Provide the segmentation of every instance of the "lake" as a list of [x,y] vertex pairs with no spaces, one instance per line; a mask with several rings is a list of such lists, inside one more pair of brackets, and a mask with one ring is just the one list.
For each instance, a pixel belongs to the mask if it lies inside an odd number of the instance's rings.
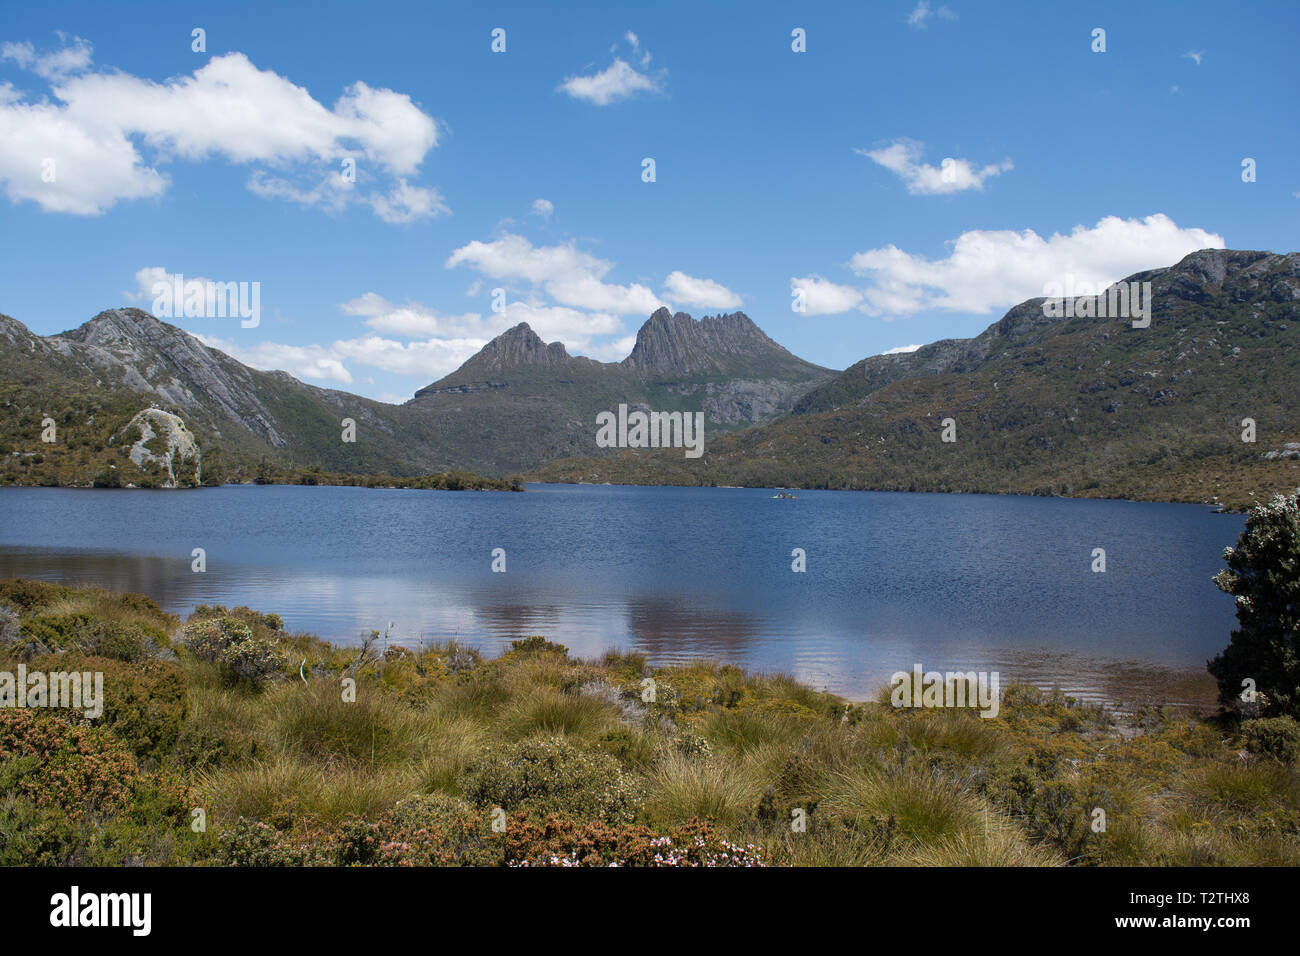
[[[143,592],[182,616],[199,603],[241,605],[282,614],[289,629],[354,644],[363,631],[390,629],[390,641],[407,645],[453,636],[495,654],[514,639],[539,633],[585,657],[613,649],[642,651],[658,664],[706,657],[756,670],[787,672],[815,686],[861,700],[900,670],[991,670],[1088,699],[1125,705],[1152,700],[1201,706],[1214,700],[1203,662],[1226,646],[1234,621],[1232,601],[1210,582],[1244,525],[1244,516],[1214,514],[1203,506],[1005,496],[799,491],[796,500],[773,500],[771,490],[532,485],[522,494],[282,486],[232,486],[184,491],[0,488],[0,577],[20,576]],[[196,547],[206,552],[206,572],[190,569]],[[792,571],[793,549],[806,552],[806,572]],[[496,548],[505,549],[505,573],[491,571]],[[1093,572],[1095,548],[1105,550],[1105,573]]]

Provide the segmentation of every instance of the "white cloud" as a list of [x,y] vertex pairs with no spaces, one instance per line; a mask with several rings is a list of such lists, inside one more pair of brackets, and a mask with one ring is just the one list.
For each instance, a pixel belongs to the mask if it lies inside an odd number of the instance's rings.
[[342,358],[349,359],[356,363],[400,375],[415,376],[428,381],[434,381],[453,371],[485,345],[487,339],[430,339],[421,341],[401,342],[377,336],[366,336],[361,338],[336,341],[330,348]]
[[301,188],[282,178],[268,176],[263,170],[254,170],[245,185],[250,191],[263,198],[290,202],[336,214],[341,212],[355,197],[355,185],[332,173],[326,174],[312,188]]
[[674,271],[667,276],[664,284],[665,294],[681,304],[707,310],[731,310],[739,308],[744,304],[740,296],[720,283],[709,279],[693,277],[679,271]]
[[620,362],[630,354],[636,343],[636,335],[631,335],[617,339],[612,340],[589,347],[583,354],[598,361],[609,362]]
[[837,284],[816,275],[811,275],[801,278],[791,278],[790,283],[792,296],[801,292],[804,306],[803,315],[826,315],[846,312],[860,305],[863,300],[863,293],[857,289],[849,286]]
[[[124,294],[129,301],[151,303],[155,297],[153,291],[155,283],[172,283],[174,275],[161,266],[154,266],[138,269],[133,277],[136,284],[134,289],[127,290]],[[196,280],[205,284],[211,281],[204,277],[192,276],[186,280]]]
[[507,301],[502,331],[521,322],[526,322],[546,342],[562,341],[570,352],[583,352],[592,347],[593,339],[623,332],[623,325],[616,315],[605,313],[592,313],[562,306],[547,305],[535,299],[516,299]]
[[577,308],[609,312],[620,315],[647,316],[664,304],[649,288],[638,283],[625,285],[606,283],[591,275],[571,275],[548,281],[543,288],[557,303]]
[[[175,160],[195,162],[217,159],[236,164],[274,166],[282,175],[274,180],[255,169],[248,186],[259,195],[336,209],[352,199],[368,203],[386,221],[405,222],[446,211],[436,191],[406,183],[438,140],[438,126],[407,95],[357,82],[346,88],[332,108],[326,108],[305,89],[269,70],[259,70],[240,52],[212,58],[192,74],[158,83],[122,72],[73,72],[89,66],[90,45],[77,39],[71,47],[40,57],[27,45],[7,43],[2,55],[45,75],[51,82],[50,96],[29,100],[8,84],[0,85],[0,180],[10,201],[34,200],[45,211],[98,216],[119,201],[161,196],[169,182],[156,167]],[[372,184],[389,177],[392,186],[363,196],[344,188],[339,165],[348,158],[356,163],[359,180]],[[54,180],[42,176],[43,166],[32,157],[54,161]],[[289,175],[318,185],[296,187]],[[147,161],[140,149],[153,153]]]
[[1162,213],[1139,219],[1104,218],[1092,227],[1078,225],[1068,234],[1055,233],[1045,239],[1031,230],[968,231],[952,242],[949,256],[934,260],[905,252],[892,245],[857,253],[848,263],[855,273],[870,280],[860,310],[871,315],[894,317],[935,310],[985,314],[1043,295],[1045,283],[1073,277],[1075,284],[1090,283],[1103,287],[1138,271],[1170,265],[1198,248],[1224,248],[1224,237],[1196,228],[1181,228]]
[[481,338],[490,334],[490,326],[484,324],[484,317],[476,312],[457,315],[447,315],[427,306],[413,302],[397,305],[371,291],[361,296],[343,303],[339,308],[344,314],[363,317],[366,326],[376,331],[410,338],[444,336]]
[[925,29],[931,17],[936,16],[941,19],[949,21],[954,21],[958,19],[958,14],[946,5],[939,6],[936,10],[932,10],[927,0],[919,0],[916,6],[907,17],[907,24],[917,29]]
[[350,385],[356,380],[348,364],[368,367],[398,375],[414,377],[423,384],[439,379],[457,368],[486,344],[486,338],[460,339],[432,339],[404,342],[376,335],[337,340],[328,344],[292,345],[267,341],[248,343],[196,333],[192,333],[207,346],[218,349],[250,367],[263,370],[283,370],[300,379],[315,383],[332,383]]
[[1181,55],[1185,58],[1188,58],[1193,60],[1197,66],[1201,66],[1204,55],[1204,50],[1191,50]]
[[413,222],[451,213],[437,189],[410,185],[405,179],[399,179],[387,195],[372,194],[365,199],[382,221],[395,224]]
[[447,269],[466,264],[491,279],[524,281],[543,291],[559,305],[615,314],[648,315],[663,304],[650,289],[640,284],[620,285],[602,281],[613,267],[612,263],[579,250],[573,242],[548,246],[535,247],[524,237],[511,233],[490,242],[473,241],[453,252],[446,262]]
[[488,242],[475,240],[453,251],[445,264],[447,268],[467,264],[490,278],[501,279],[525,280],[536,284],[564,276],[580,274],[606,275],[613,264],[578,250],[573,242],[536,248],[524,237],[514,234],[508,234],[499,239]]
[[552,202],[543,198],[539,198],[534,200],[531,206],[532,213],[544,219],[549,219],[554,211],[554,206]]
[[666,70],[661,70],[655,73],[648,72],[651,56],[649,52],[642,49],[637,35],[629,30],[624,38],[631,49],[631,58],[638,66],[633,66],[621,57],[616,56],[610,66],[603,70],[589,75],[574,75],[568,77],[556,88],[572,97],[602,106],[632,97],[639,93],[661,91]]
[[923,346],[920,344],[911,344],[888,349],[880,353],[882,355],[905,354],[917,351]]
[[[16,42],[7,42],[0,46],[0,61],[11,60],[20,68],[28,70],[46,79],[56,79],[88,69],[93,61],[93,46],[81,37],[73,37],[71,43],[57,50],[42,54],[37,53],[32,43],[28,41]],[[60,39],[66,43],[66,37],[60,33]]]
[[970,189],[982,189],[986,180],[1014,168],[1010,159],[977,168],[967,159],[945,158],[938,167],[920,161],[923,154],[923,144],[907,139],[899,139],[888,146],[872,150],[858,148],[853,151],[870,159],[893,172],[903,180],[909,193],[919,195],[931,195],[952,193]]
[[208,347],[218,349],[250,367],[265,370],[283,370],[301,379],[349,384],[353,381],[351,374],[334,351],[329,346],[319,345],[296,346],[269,342],[263,342],[247,345],[230,340],[197,333],[191,333]]
[[400,343],[372,336],[334,345],[339,356],[404,374],[424,373],[438,379],[454,370],[493,337],[524,321],[546,341],[563,341],[569,349],[586,349],[595,338],[623,332],[623,325],[615,315],[546,304],[535,298],[507,298],[505,312],[446,314],[421,303],[409,302],[398,305],[371,291],[339,306],[343,313],[364,318],[366,326],[379,333],[416,339],[401,350]]

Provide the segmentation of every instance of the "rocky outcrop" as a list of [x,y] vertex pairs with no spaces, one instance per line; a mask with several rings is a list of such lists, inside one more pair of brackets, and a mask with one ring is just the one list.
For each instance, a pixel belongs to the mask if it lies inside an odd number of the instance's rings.
[[146,471],[155,466],[165,471],[167,478],[160,487],[170,488],[202,484],[201,452],[197,441],[179,416],[154,407],[139,412],[115,437],[133,442],[128,453],[130,460],[139,468]]

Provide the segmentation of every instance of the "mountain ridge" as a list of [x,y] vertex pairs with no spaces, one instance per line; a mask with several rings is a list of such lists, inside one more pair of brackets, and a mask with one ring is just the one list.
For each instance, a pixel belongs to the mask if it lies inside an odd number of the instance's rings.
[[[451,374],[417,391],[409,401],[397,406],[304,383],[283,371],[259,371],[138,308],[106,309],[75,328],[49,336],[37,336],[11,316],[0,317],[0,379],[21,388],[27,418],[37,415],[35,405],[50,405],[41,384],[63,395],[136,395],[180,413],[208,445],[222,446],[246,471],[261,457],[279,465],[308,465],[336,472],[379,472],[402,475],[463,469],[500,477],[569,453],[594,451],[595,413],[624,403],[705,412],[715,430],[753,423],[789,408],[805,389],[835,374],[790,355],[757,330],[750,320],[709,321],[702,339],[681,326],[673,334],[688,341],[692,365],[665,365],[679,380],[660,382],[649,365],[634,369],[570,354],[561,342],[546,343],[524,322],[502,332]],[[343,419],[356,421],[357,442],[340,439]],[[730,328],[745,340],[727,343]],[[678,323],[701,324],[680,313]],[[732,368],[749,374],[747,379],[727,371]],[[710,349],[727,352],[715,360]]]
[[[1172,266],[1135,273],[1122,282],[1152,282],[1151,327],[1134,329],[1127,318],[1046,315],[1042,296],[1017,304],[975,337],[932,342],[913,352],[867,357],[801,397],[787,414],[767,423],[710,440],[700,460],[688,462],[655,452],[623,452],[609,459],[556,461],[527,473],[533,480],[863,488],[894,490],[1061,494],[1207,501],[1232,499],[1237,504],[1300,484],[1300,465],[1284,451],[1300,434],[1300,253],[1205,249],[1193,252]],[[1256,442],[1241,441],[1246,418],[1257,424]],[[943,442],[941,422],[954,423],[956,442]]]

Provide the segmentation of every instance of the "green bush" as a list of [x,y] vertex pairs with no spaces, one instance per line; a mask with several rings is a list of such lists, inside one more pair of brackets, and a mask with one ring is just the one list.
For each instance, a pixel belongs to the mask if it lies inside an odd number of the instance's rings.
[[345,823],[337,840],[333,862],[340,865],[381,865],[414,866],[445,865],[499,865],[503,862],[504,838],[492,831],[487,812],[474,810],[466,801],[441,793],[411,797],[401,801],[374,823],[355,818]]
[[1241,729],[1246,748],[1252,753],[1273,758],[1284,763],[1294,763],[1300,754],[1300,723],[1289,717],[1277,717],[1243,721]]
[[581,819],[601,820],[612,823],[629,822],[635,817],[641,798],[615,758],[604,753],[583,751],[559,737],[534,737],[492,752],[462,776],[462,791],[471,803],[482,808],[499,807],[507,811],[521,810],[533,814],[557,813]]
[[278,867],[301,866],[305,863],[303,848],[292,844],[275,828],[259,821],[251,820],[241,816],[235,823],[223,829],[218,840],[217,859],[222,865],[236,867]]
[[112,658],[67,654],[53,656],[33,662],[32,667],[50,670],[103,673],[103,713],[94,724],[108,729],[128,746],[137,757],[159,762],[175,748],[187,710],[186,684],[184,672],[177,664],[151,659],[135,664],[127,664]]
[[[1236,547],[1226,549],[1223,556],[1229,567],[1217,573],[1213,581],[1223,591],[1234,596],[1239,627],[1232,632],[1230,645],[1207,665],[1218,683],[1223,704],[1248,712],[1258,710],[1260,716],[1300,716],[1300,617],[1295,609],[1300,608],[1300,491],[1287,497],[1279,496],[1252,509]],[[1246,681],[1254,681],[1256,701],[1241,700]]]
[[539,652],[554,653],[567,656],[569,650],[565,645],[554,643],[539,635],[535,635],[522,639],[511,641],[511,651],[521,653],[535,653]]
[[64,866],[82,862],[79,858],[81,849],[88,835],[84,825],[75,821],[59,807],[39,806],[30,800],[9,798],[0,801],[0,866]]
[[136,621],[123,621],[106,619],[87,612],[36,615],[21,625],[24,635],[33,647],[40,646],[52,651],[63,650],[77,651],[89,655],[112,658],[121,661],[142,661],[167,645],[166,635],[160,630]]
[[0,605],[7,604],[14,606],[21,613],[28,613],[55,600],[70,596],[74,592],[71,587],[40,581],[17,578],[0,580]]

